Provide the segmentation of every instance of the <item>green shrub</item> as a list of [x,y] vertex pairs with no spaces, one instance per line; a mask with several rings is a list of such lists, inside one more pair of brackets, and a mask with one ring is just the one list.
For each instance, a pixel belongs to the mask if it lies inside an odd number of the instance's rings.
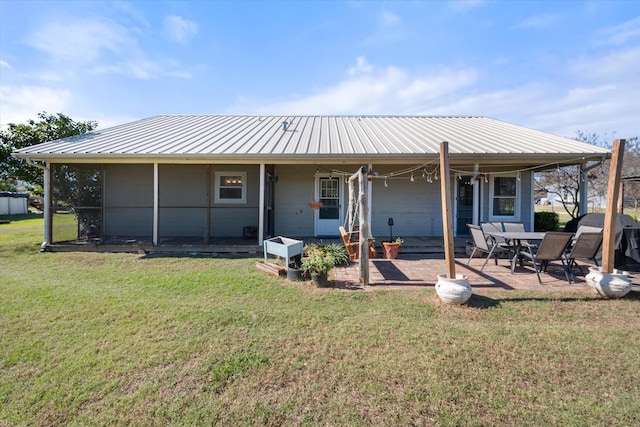
[[349,262],[349,256],[343,244],[332,243],[323,247],[325,253],[331,255],[334,260],[336,265],[347,265]]
[[331,270],[337,265],[346,265],[349,261],[349,257],[343,245],[335,243],[330,244],[309,244],[304,247],[304,256],[302,259],[301,268],[305,273],[312,274],[325,273]]
[[534,217],[534,230],[546,232],[547,231],[557,231],[559,227],[559,217],[557,213],[553,212],[535,212]]

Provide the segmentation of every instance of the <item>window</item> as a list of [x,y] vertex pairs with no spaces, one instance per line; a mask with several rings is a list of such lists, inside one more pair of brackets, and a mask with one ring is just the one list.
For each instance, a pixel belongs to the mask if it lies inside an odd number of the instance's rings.
[[215,203],[246,203],[246,172],[215,172]]
[[514,176],[495,176],[491,182],[491,217],[495,219],[500,219],[504,220],[511,219],[518,219],[519,214],[517,209],[518,191],[518,179]]

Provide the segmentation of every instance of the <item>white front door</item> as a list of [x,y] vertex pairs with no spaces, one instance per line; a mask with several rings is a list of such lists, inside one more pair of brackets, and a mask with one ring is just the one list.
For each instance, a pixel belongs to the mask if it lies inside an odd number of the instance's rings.
[[339,226],[343,225],[342,200],[342,187],[340,178],[329,175],[318,174],[316,177],[316,200],[322,203],[322,208],[315,210],[316,236],[339,236]]

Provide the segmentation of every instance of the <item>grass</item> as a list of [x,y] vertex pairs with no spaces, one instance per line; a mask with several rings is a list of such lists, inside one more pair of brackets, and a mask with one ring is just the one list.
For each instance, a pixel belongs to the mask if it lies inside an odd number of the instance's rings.
[[0,226],[0,425],[508,425],[638,425],[640,413],[640,300],[635,292],[620,300],[604,300],[586,292],[478,291],[465,307],[442,305],[433,290],[371,292],[313,288],[308,282],[290,282],[258,272],[251,258],[140,257],[128,254],[84,253],[38,253],[42,220],[24,219]]

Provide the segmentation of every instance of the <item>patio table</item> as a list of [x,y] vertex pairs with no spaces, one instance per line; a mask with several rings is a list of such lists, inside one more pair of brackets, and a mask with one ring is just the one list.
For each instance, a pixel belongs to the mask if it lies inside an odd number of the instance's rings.
[[490,231],[485,234],[491,236],[504,238],[503,239],[512,246],[514,253],[510,266],[511,268],[511,273],[512,275],[522,246],[522,241],[527,241],[531,240],[540,241],[544,239],[546,232],[524,232],[520,231],[514,232],[506,232]]

